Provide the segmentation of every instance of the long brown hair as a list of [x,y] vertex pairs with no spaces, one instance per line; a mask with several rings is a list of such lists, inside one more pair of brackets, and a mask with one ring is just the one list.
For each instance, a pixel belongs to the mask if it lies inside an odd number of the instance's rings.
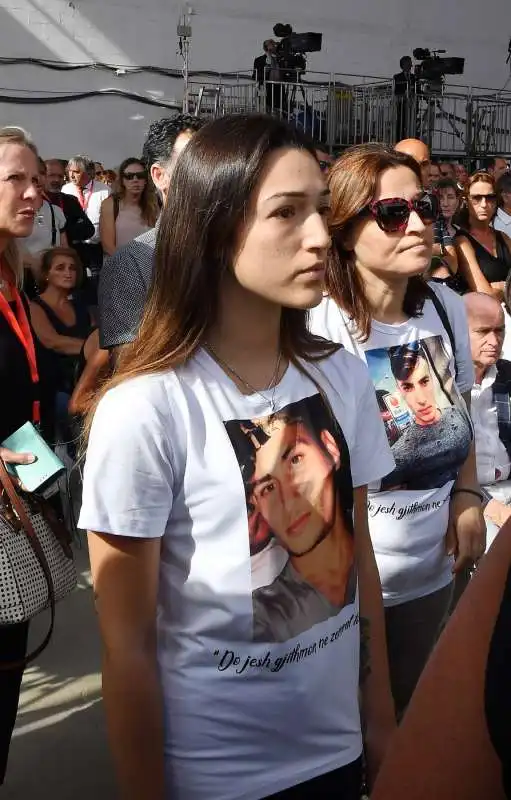
[[[493,193],[497,196],[496,182],[492,174],[484,170],[478,170],[469,177],[464,187],[464,203],[462,208],[458,214],[457,219],[459,224],[463,229],[468,230],[470,226],[470,220],[469,199],[470,189],[475,183],[480,182],[489,184],[492,188]],[[495,205],[495,214],[497,213],[498,205],[496,200]]]
[[[154,226],[158,215],[158,211],[156,199],[153,187],[149,175],[146,175],[146,181],[144,189],[140,197],[139,204],[143,220],[150,226]],[[145,172],[145,167],[141,159],[132,157],[124,160],[119,167],[118,177],[115,184],[114,196],[120,200],[124,199],[126,192],[126,188],[124,184],[124,171],[132,164],[139,164]]]
[[[284,148],[302,149],[315,157],[314,147],[299,130],[276,118],[262,115],[237,115],[221,117],[209,123],[194,135],[177,161],[159,228],[152,280],[139,333],[134,343],[122,347],[113,379],[106,385],[103,392],[130,378],[177,368],[192,357],[204,341],[207,332],[217,320],[223,277],[231,267],[241,232],[252,212],[253,197],[271,153]],[[311,334],[308,329],[307,311],[283,307],[281,321],[281,344],[283,355],[296,364],[299,358],[317,362],[338,348],[334,345]]]
[[[2,253],[2,260],[18,288],[22,288],[24,276],[23,261],[17,244],[15,238],[11,238]],[[0,146],[12,144],[26,147],[32,151],[37,158],[39,158],[37,150],[30,136],[24,129],[14,126],[5,126],[0,129]]]
[[[333,166],[329,175],[329,185],[331,193],[331,209],[330,224],[333,237],[327,272],[326,286],[328,293],[339,306],[346,311],[352,320],[361,341],[367,340],[371,330],[371,311],[362,279],[355,265],[354,255],[350,245],[350,237],[361,213],[373,199],[376,193],[379,177],[385,170],[404,166],[410,169],[422,184],[420,166],[411,156],[394,150],[382,144],[372,143],[353,147],[347,150]],[[409,316],[419,316],[427,293],[426,285],[421,277],[410,277],[402,310]]]

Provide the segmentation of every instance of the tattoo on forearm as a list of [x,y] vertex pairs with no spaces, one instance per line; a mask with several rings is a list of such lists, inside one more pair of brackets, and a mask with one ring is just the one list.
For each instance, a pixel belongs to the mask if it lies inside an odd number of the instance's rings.
[[371,673],[370,652],[370,623],[369,619],[360,616],[360,667],[359,682],[362,686]]

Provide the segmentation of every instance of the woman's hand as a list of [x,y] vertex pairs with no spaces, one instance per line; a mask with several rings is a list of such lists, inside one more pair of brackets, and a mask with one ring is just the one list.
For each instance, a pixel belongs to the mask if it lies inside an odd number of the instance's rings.
[[477,562],[484,554],[486,546],[486,527],[480,500],[470,493],[459,491],[451,497],[449,523],[446,538],[446,544],[447,554],[455,556],[455,562],[453,568],[453,573],[457,573]]
[[36,461],[36,457],[31,453],[17,453],[3,447],[0,447],[0,459],[6,464],[26,465],[34,463]]

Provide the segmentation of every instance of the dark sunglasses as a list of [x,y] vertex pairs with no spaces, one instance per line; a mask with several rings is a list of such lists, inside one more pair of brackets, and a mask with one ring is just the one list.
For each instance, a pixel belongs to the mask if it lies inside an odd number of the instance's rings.
[[127,180],[132,180],[137,179],[142,180],[146,179],[147,175],[146,171],[141,171],[139,172],[127,172],[123,173],[123,178]]
[[477,194],[469,195],[470,198],[474,203],[479,204],[484,200],[489,203],[495,203],[497,199],[496,194],[492,193],[487,194]]
[[437,220],[439,212],[439,203],[436,195],[426,193],[411,201],[401,198],[388,198],[373,202],[360,213],[368,213],[374,218],[381,230],[387,233],[393,233],[405,230],[412,210],[416,212],[424,224],[432,224]]

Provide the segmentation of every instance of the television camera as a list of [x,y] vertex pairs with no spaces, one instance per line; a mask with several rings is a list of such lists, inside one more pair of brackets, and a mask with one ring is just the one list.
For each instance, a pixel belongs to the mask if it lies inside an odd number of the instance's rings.
[[445,75],[460,75],[464,74],[465,59],[457,57],[445,57],[446,50],[430,50],[426,48],[416,48],[413,52],[414,57],[418,63],[415,68],[415,78],[424,82],[425,87],[430,91],[441,91],[445,80]]
[[322,34],[313,32],[295,33],[291,25],[279,23],[273,27],[274,35],[281,40],[277,44],[276,57],[283,81],[293,81],[298,80],[300,76],[306,69],[306,54],[312,52],[319,52],[322,48]]

